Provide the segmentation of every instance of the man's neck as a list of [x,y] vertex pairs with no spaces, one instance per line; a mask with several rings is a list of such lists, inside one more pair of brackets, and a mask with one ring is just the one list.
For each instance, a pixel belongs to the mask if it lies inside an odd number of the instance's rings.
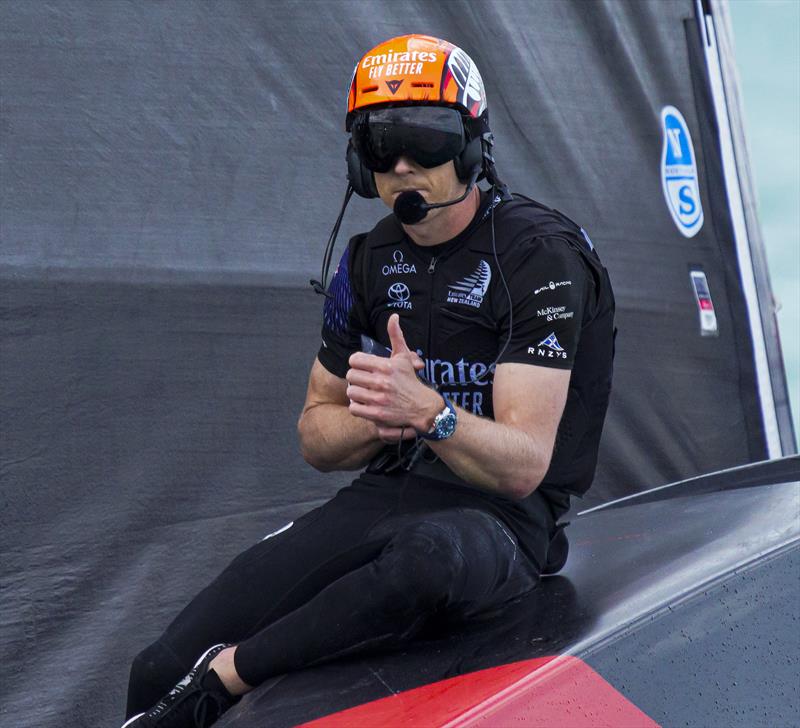
[[450,240],[465,230],[474,218],[480,204],[480,190],[476,185],[467,197],[460,203],[430,211],[422,221],[413,225],[401,225],[413,242],[421,246],[433,246]]

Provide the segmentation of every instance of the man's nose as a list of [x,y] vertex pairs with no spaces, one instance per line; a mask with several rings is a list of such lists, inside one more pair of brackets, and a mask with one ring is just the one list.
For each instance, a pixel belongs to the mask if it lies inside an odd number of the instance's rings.
[[393,172],[396,174],[407,174],[414,171],[415,167],[413,160],[405,156],[399,156],[395,161],[393,167]]

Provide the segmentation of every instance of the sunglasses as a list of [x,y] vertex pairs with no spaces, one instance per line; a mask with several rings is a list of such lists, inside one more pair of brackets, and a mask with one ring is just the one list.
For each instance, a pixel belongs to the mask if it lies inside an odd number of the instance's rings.
[[395,107],[359,112],[353,122],[351,133],[353,145],[363,164],[372,171],[381,173],[388,172],[400,156],[408,156],[425,169],[437,167],[453,159],[463,151],[467,140],[461,114],[457,109],[433,106],[416,106],[412,107]]

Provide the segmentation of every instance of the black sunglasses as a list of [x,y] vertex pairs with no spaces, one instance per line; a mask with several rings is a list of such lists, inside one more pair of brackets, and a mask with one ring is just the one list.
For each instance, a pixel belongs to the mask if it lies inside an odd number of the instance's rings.
[[461,114],[457,109],[433,106],[410,106],[406,107],[393,107],[359,112],[353,122],[351,131],[353,146],[364,165],[373,172],[388,172],[399,156],[408,156],[424,168],[437,167],[453,159],[463,151],[467,140]]

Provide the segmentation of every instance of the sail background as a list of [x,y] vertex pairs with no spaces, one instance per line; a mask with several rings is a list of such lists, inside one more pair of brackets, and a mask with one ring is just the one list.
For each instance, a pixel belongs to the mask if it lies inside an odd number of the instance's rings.
[[[359,53],[387,37],[422,28],[462,45],[476,61],[487,85],[499,170],[510,186],[564,212],[584,226],[610,269],[617,294],[620,330],[615,385],[596,482],[586,505],[719,468],[762,459],[768,454],[747,322],[706,81],[693,1],[458,3],[400,2],[272,3],[136,3],[66,1],[0,4],[1,189],[0,200],[0,370],[2,378],[3,612],[0,648],[11,673],[0,684],[3,721],[16,726],[106,724],[120,714],[129,659],[238,551],[321,501],[350,479],[344,474],[321,477],[299,459],[293,428],[318,340],[321,304],[308,288],[344,190],[344,107],[347,82]],[[667,103],[680,108],[692,131],[707,222],[697,236],[685,240],[672,223],[661,191],[659,112]],[[688,270],[697,264],[707,271],[721,336],[701,338]],[[357,200],[347,214],[340,241],[383,215],[380,203]],[[775,397],[782,409],[782,439],[791,440],[782,368],[771,337]]]

